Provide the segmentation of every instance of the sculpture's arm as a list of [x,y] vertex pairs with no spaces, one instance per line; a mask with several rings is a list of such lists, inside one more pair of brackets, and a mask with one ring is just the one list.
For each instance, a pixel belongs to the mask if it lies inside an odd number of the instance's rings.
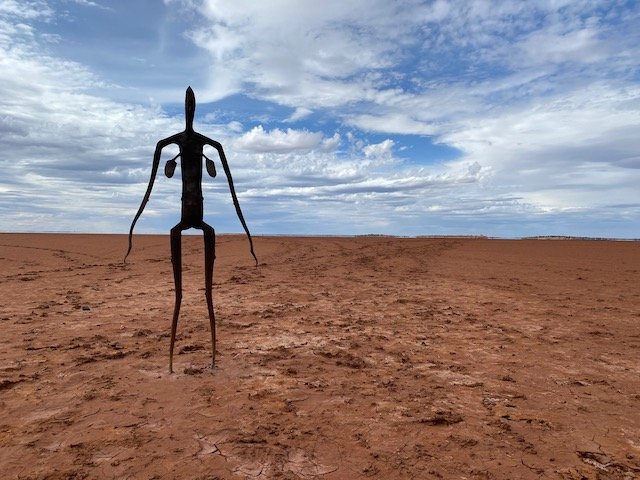
[[237,215],[246,233],[250,246],[250,252],[254,259],[257,267],[258,263],[258,260],[255,254],[251,235],[248,228],[241,210],[236,194],[231,173],[228,164],[224,151],[220,143],[210,139],[206,138],[206,142],[217,150],[225,173],[228,181],[230,191]]
[[129,231],[128,244],[128,249],[123,261],[126,263],[126,260],[132,248],[132,236],[135,225],[142,213],[149,199],[153,187],[159,164],[162,149],[168,145],[175,142],[174,136],[158,141],[154,154],[151,174],[147,189],[138,211],[133,220]]

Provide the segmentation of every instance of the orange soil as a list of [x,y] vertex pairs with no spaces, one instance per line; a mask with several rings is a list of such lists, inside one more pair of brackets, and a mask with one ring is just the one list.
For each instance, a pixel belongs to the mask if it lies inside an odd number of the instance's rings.
[[337,479],[374,478],[623,479],[640,477],[640,243],[611,241],[357,238],[255,238],[260,267],[253,267],[246,240],[239,236],[218,236],[214,292],[218,330],[217,367],[210,370],[211,349],[202,270],[202,237],[183,237],[184,293],[173,375],[168,374],[169,327],[174,300],[168,236],[136,236],[128,265],[120,263],[126,248],[126,236],[1,234],[0,239],[0,325],[3,337],[0,352],[0,463],[2,478],[41,479],[104,478],[187,479],[302,478]]

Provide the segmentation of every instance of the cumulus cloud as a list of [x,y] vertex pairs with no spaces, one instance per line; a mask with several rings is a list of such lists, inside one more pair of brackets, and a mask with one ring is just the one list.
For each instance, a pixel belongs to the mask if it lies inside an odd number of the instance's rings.
[[265,131],[262,125],[258,125],[234,140],[233,144],[236,149],[240,151],[259,152],[270,152],[285,153],[297,151],[302,153],[319,148],[326,150],[331,150],[337,147],[340,139],[338,133],[331,138],[326,138],[322,132],[312,132],[304,130],[300,130],[288,129],[284,131],[277,128],[270,131]]
[[372,144],[364,146],[362,150],[366,158],[390,158],[393,154],[392,150],[394,145],[394,141],[390,139],[386,139],[382,142],[377,144]]

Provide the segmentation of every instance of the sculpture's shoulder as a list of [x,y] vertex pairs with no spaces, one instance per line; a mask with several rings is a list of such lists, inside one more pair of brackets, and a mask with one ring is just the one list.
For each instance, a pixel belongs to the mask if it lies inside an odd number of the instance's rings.
[[182,132],[175,134],[165,138],[158,141],[158,147],[163,147],[172,144],[176,144],[181,145],[184,141],[184,133],[186,132]]
[[220,146],[220,143],[206,136],[201,134],[198,132],[194,132],[198,141],[202,143],[204,145],[211,145],[215,147]]

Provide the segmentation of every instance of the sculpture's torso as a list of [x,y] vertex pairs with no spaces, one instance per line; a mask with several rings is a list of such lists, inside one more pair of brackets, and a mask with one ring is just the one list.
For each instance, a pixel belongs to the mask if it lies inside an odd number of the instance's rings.
[[190,225],[194,223],[200,223],[203,219],[202,171],[203,163],[202,165],[203,148],[207,138],[196,132],[181,132],[176,140],[180,150],[182,179],[182,222]]

